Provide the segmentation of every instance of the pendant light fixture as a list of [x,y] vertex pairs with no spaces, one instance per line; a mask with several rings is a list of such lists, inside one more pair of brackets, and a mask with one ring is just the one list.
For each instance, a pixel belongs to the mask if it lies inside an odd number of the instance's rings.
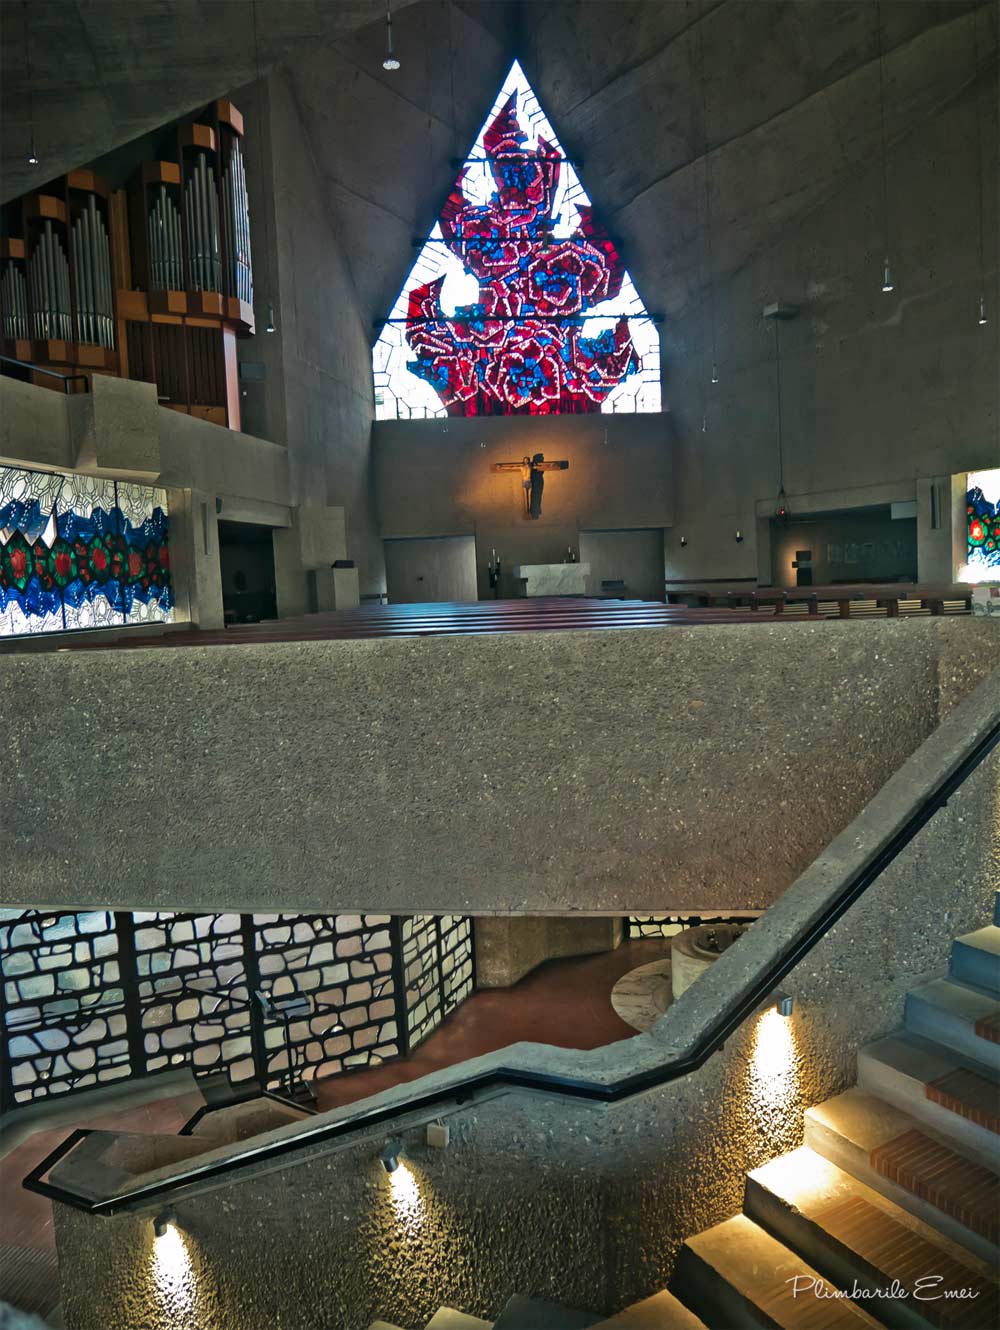
[[[273,289],[272,276],[272,252],[270,240],[270,215],[265,195],[264,131],[265,127],[262,74],[257,19],[257,0],[251,0],[252,31],[256,74],[257,128],[260,197],[264,223],[264,248],[268,290]],[[276,331],[274,299],[269,299],[267,303],[267,317],[264,332],[271,335]]]
[[881,0],[876,0],[877,43],[878,53],[881,156],[884,257],[882,285],[881,289],[886,295],[894,291],[894,285],[890,264],[889,221],[885,116],[883,42],[881,16]]
[[982,123],[979,106],[978,71],[977,17],[975,8],[970,14],[971,32],[971,55],[972,93],[976,130],[976,172],[979,236],[979,273],[978,326],[986,326],[988,322],[985,290],[986,282],[982,149]]
[[779,301],[765,307],[762,315],[773,322],[775,342],[775,376],[777,432],[778,474],[779,483],[775,507],[775,518],[780,525],[787,525],[790,518],[790,511],[784,485],[783,426],[783,414],[779,323],[798,316],[798,306],[783,303]]
[[394,52],[393,44],[392,31],[391,0],[387,0],[386,17],[386,30],[387,46],[386,55],[382,63],[383,70],[394,72],[400,69],[400,63]]
[[27,0],[23,0],[22,13],[23,19],[24,51],[29,127],[29,148],[26,160],[28,165],[34,168],[39,167],[40,161],[36,151],[35,138],[33,73],[31,59],[31,49],[29,27],[29,16]]

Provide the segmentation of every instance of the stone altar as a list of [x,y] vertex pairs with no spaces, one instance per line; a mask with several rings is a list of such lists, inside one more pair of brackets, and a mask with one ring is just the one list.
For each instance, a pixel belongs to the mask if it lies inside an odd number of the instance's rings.
[[524,584],[524,594],[529,597],[572,595],[585,596],[591,567],[589,562],[519,565],[514,568],[514,576]]

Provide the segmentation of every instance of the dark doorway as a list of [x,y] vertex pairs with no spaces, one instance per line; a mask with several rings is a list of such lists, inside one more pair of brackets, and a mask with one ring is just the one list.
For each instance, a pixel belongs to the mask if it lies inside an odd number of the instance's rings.
[[220,520],[218,525],[225,623],[251,623],[277,618],[274,558],[271,526]]

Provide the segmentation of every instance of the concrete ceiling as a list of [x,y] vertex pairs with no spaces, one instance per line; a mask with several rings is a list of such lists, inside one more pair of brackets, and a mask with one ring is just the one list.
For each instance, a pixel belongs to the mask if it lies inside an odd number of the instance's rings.
[[[265,70],[304,49],[327,45],[383,17],[386,0],[255,0],[198,0],[29,0],[5,0],[0,6],[0,45],[2,49],[0,108],[0,176],[4,200],[93,159],[255,78],[254,8],[261,65]],[[39,169],[27,165],[32,114]],[[414,0],[394,0],[393,10],[401,10]],[[31,65],[26,57],[25,17]]]

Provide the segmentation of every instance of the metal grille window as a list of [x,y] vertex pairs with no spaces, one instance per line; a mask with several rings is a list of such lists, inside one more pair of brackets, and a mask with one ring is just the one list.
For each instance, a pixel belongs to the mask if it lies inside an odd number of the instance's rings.
[[746,924],[754,922],[759,916],[756,912],[728,915],[669,915],[665,916],[647,915],[626,916],[626,934],[628,938],[634,939],[671,937],[688,928],[704,924],[732,923],[737,924]]

